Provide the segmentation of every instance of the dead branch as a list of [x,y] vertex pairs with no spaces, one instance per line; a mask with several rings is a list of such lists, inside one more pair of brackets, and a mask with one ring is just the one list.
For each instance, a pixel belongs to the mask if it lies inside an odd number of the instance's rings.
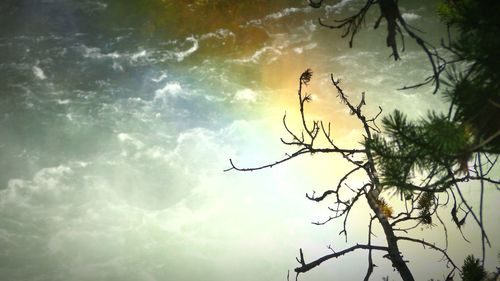
[[409,241],[423,245],[425,249],[425,245],[426,246],[431,248],[442,253],[445,258],[446,258],[448,263],[452,265],[452,269],[450,273],[450,274],[455,270],[459,270],[457,271],[461,272],[461,269],[456,265],[448,254],[447,251],[435,245],[420,239],[415,239],[415,238],[399,236],[400,237],[397,237],[398,240]]
[[301,266],[294,269],[296,273],[304,273],[318,266],[322,263],[328,260],[333,258],[337,258],[353,251],[360,249],[376,250],[383,251],[388,251],[388,248],[383,246],[357,244],[349,248],[326,255],[315,260],[309,263],[305,262],[303,257],[301,249],[300,252],[301,260],[297,259]]

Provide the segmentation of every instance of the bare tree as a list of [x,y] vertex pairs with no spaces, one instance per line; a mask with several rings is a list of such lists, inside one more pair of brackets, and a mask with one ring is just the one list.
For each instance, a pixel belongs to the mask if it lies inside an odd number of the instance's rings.
[[[431,169],[418,183],[410,182],[403,188],[396,188],[405,207],[396,215],[393,208],[383,197],[383,191],[392,188],[384,183],[386,174],[379,174],[380,160],[380,152],[374,146],[384,136],[375,122],[382,112],[381,106],[375,117],[366,117],[363,112],[363,107],[366,103],[364,92],[359,103],[353,103],[344,92],[340,85],[341,81],[331,76],[331,82],[337,91],[340,102],[348,108],[352,116],[358,120],[362,127],[363,146],[359,148],[343,148],[338,146],[332,137],[331,124],[315,120],[311,121],[306,119],[305,108],[306,104],[311,101],[311,96],[304,91],[313,76],[311,70],[307,69],[298,80],[298,100],[302,127],[300,132],[295,132],[288,126],[286,113],[283,118],[283,125],[288,134],[288,139],[281,139],[282,143],[296,149],[291,153],[286,155],[283,159],[261,166],[246,168],[239,167],[230,159],[231,168],[224,170],[253,171],[272,167],[304,154],[328,153],[341,155],[352,168],[337,183],[334,188],[325,191],[320,195],[306,194],[307,199],[317,202],[333,197],[334,205],[328,209],[333,213],[325,220],[313,224],[322,225],[337,219],[343,219],[343,230],[339,233],[345,235],[347,241],[347,223],[351,210],[364,199],[371,209],[371,216],[367,228],[368,237],[366,243],[358,243],[346,249],[336,250],[329,246],[332,252],[313,260],[306,260],[302,249],[299,250],[298,265],[295,269],[297,279],[299,274],[307,272],[328,260],[339,257],[357,250],[367,250],[368,266],[364,280],[369,280],[375,266],[372,255],[373,250],[383,252],[404,281],[415,280],[399,247],[401,243],[415,243],[440,252],[450,269],[447,278],[451,278],[460,268],[447,253],[447,243],[443,248],[430,242],[408,236],[409,231],[421,225],[433,225],[434,217],[441,223],[447,242],[447,233],[446,226],[438,214],[438,208],[452,202],[453,206],[451,213],[453,220],[460,229],[469,213],[479,226],[487,242],[488,238],[482,226],[482,219],[479,219],[465,199],[458,185],[459,183],[479,179],[481,183],[490,182],[496,184],[500,183],[487,177],[496,160],[490,160],[487,166],[478,157],[473,167],[465,174],[455,171],[453,166],[446,165],[447,177],[435,177],[438,173]],[[386,245],[375,245],[372,241],[374,221],[382,227]],[[355,175],[364,175],[364,183],[358,186],[352,186],[348,181]],[[319,146],[320,139],[324,139],[328,145],[324,147]]]

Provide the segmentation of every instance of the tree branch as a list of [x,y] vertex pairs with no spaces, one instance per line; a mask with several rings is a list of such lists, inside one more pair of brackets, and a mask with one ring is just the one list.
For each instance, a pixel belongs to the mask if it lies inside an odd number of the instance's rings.
[[301,266],[294,268],[295,272],[299,273],[303,273],[308,271],[318,266],[322,263],[328,260],[333,258],[337,258],[346,254],[353,251],[360,249],[377,250],[384,251],[388,251],[388,248],[383,246],[357,244],[357,245],[351,247],[331,254],[326,255],[313,261],[309,263],[305,262],[302,255],[301,256],[301,260],[298,262],[302,265]]

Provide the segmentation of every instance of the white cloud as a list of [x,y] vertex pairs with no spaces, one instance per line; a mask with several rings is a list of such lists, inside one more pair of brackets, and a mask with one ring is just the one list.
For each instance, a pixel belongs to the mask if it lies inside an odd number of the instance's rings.
[[185,58],[198,50],[199,46],[198,40],[192,36],[185,39],[188,41],[192,42],[192,47],[187,50],[175,53],[175,56],[179,62],[185,59]]
[[402,16],[404,20],[409,22],[412,21],[416,20],[421,18],[421,16],[414,13],[403,13]]
[[254,54],[248,57],[234,60],[234,62],[240,63],[244,64],[252,62],[257,64],[261,61],[262,57],[266,55],[268,59],[265,62],[270,63],[276,60],[276,59],[283,53],[278,49],[274,47],[266,46],[256,51],[255,50]]
[[41,80],[45,80],[47,78],[43,70],[37,65],[33,66],[32,69],[33,73],[37,79]]
[[235,101],[237,101],[253,103],[257,101],[258,94],[254,91],[250,89],[246,88],[246,89],[239,90],[235,93],[234,98]]
[[158,83],[162,81],[168,77],[167,73],[165,72],[161,72],[161,75],[159,77],[155,78],[151,78],[152,81],[156,83]]
[[133,145],[136,149],[141,149],[145,146],[144,143],[137,139],[132,137],[128,134],[124,133],[119,133],[117,136],[120,141],[121,142],[125,143],[129,143]]
[[178,96],[182,92],[182,88],[180,84],[177,82],[167,82],[164,87],[155,91],[155,94],[154,101],[161,100],[166,103],[167,98],[170,96]]
[[143,50],[136,53],[134,53],[131,55],[131,59],[134,60],[138,60],[139,58],[146,57],[147,53],[146,50]]
[[325,7],[325,11],[328,13],[338,13],[351,2],[354,0],[343,0],[338,3],[333,5],[326,5]]
[[294,51],[295,52],[299,54],[303,53],[304,50],[308,50],[313,49],[317,47],[317,43],[313,43],[315,42],[308,44],[302,47],[297,47],[293,49]]

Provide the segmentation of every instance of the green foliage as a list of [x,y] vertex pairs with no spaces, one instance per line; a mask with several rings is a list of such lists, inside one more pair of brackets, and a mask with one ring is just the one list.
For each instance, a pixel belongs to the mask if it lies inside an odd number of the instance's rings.
[[448,90],[444,92],[445,97],[454,103],[455,109],[455,113],[454,120],[468,126],[471,134],[475,135],[475,140],[478,150],[486,151],[494,153],[500,153],[500,138],[498,134],[500,127],[500,85],[487,84],[481,77],[470,75],[466,77],[458,75],[453,76],[449,74],[448,79],[451,86]]
[[373,153],[382,175],[382,186],[387,187],[395,187],[407,195],[412,192],[412,182],[419,174],[431,174],[439,180],[444,183],[449,175],[448,167],[456,167],[457,172],[461,170],[471,154],[472,138],[466,125],[451,121],[444,115],[430,112],[424,119],[414,122],[408,121],[405,115],[399,111],[395,111],[394,113],[384,118],[382,122],[385,131],[384,135],[377,135],[367,144]]
[[[497,34],[500,29],[500,19],[497,14],[500,9],[500,5],[499,1],[493,0],[484,0],[480,1],[472,0],[455,0],[442,2],[439,7],[438,12],[444,21],[459,31],[456,40],[452,41],[452,46],[458,53],[456,55],[468,61],[479,63],[474,71],[482,73],[480,75],[492,76],[498,78],[498,67],[500,55],[498,51],[498,46],[500,46],[500,39]],[[494,84],[499,82],[492,81]]]
[[455,108],[454,121],[468,124],[476,136],[476,142],[483,150],[495,153],[500,153],[500,96],[500,39],[500,18],[497,13],[500,9],[500,1],[492,0],[477,1],[471,0],[456,0],[452,1],[444,1],[439,5],[438,12],[443,20],[457,31],[456,38],[452,38],[449,48],[453,53],[456,60],[467,64],[459,71],[452,68],[447,78],[448,89],[444,92],[444,96],[450,101]]
[[482,280],[482,278],[486,276],[486,274],[482,268],[479,259],[475,259],[473,255],[468,255],[470,256],[467,256],[462,267],[462,272],[460,275],[463,281],[478,281]]
[[411,193],[415,186],[412,182],[420,175],[424,175],[428,179],[433,178],[434,184],[431,189],[446,188],[446,183],[450,176],[449,170],[451,167],[454,173],[467,172],[467,163],[474,152],[500,153],[500,51],[500,18],[496,14],[500,9],[500,1],[449,0],[441,2],[438,9],[441,18],[457,32],[453,32],[447,47],[456,58],[447,69],[448,74],[443,84],[447,87],[440,93],[451,104],[447,115],[432,112],[420,120],[408,121],[405,115],[397,111],[383,119],[384,134],[375,136],[374,140],[367,144],[373,152],[382,176],[382,184],[386,187],[395,187],[405,194]]

